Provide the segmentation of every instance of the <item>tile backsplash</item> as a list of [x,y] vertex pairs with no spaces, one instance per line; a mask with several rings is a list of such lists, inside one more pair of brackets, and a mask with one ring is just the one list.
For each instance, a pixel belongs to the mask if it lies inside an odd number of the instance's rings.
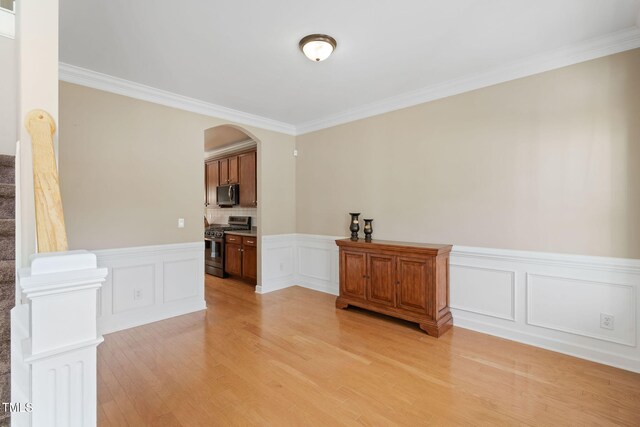
[[224,224],[228,223],[228,216],[250,216],[251,218],[252,226],[257,226],[257,208],[226,208],[214,207],[212,208],[205,208],[205,214],[207,221],[211,224],[215,223],[218,224]]

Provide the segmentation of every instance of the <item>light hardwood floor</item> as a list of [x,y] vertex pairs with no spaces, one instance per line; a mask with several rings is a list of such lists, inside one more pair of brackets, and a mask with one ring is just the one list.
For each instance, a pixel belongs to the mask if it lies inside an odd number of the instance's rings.
[[335,310],[333,296],[295,287],[261,296],[254,293],[253,286],[206,276],[207,310],[108,335],[98,351],[98,425],[165,426],[305,425],[310,426],[355,425],[435,425],[640,425],[640,375],[455,327],[439,339],[431,338],[412,324],[356,309]]

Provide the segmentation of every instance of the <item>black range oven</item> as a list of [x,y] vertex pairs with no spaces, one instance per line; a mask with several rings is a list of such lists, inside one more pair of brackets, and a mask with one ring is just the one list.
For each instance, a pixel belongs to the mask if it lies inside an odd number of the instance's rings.
[[230,216],[227,224],[214,224],[205,230],[205,273],[221,277],[227,277],[224,271],[225,253],[225,240],[224,235],[225,231],[251,230],[251,217],[245,216]]
[[224,277],[224,262],[223,258],[224,244],[224,238],[213,238],[205,237],[205,273],[220,277]]

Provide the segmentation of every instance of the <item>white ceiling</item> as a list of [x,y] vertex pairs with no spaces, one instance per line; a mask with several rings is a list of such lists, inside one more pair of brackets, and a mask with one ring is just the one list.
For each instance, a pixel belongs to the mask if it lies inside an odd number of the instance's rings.
[[[328,0],[312,2],[303,0],[235,1],[186,0],[182,2],[142,0],[60,0],[60,59],[62,63],[94,71],[136,83],[201,101],[203,105],[219,106],[249,114],[246,121],[253,117],[267,118],[298,131],[368,115],[434,98],[434,92],[453,85],[472,88],[471,77],[482,74],[484,85],[495,83],[498,75],[526,64],[536,73],[532,60],[553,60],[562,65],[563,56],[573,55],[574,62],[609,53],[603,46],[615,43],[619,51],[640,46],[640,0],[394,0]],[[332,35],[338,42],[337,49],[327,61],[313,64],[298,49],[299,38],[317,32]],[[527,74],[512,72],[510,79]],[[590,56],[580,55],[589,48]]]

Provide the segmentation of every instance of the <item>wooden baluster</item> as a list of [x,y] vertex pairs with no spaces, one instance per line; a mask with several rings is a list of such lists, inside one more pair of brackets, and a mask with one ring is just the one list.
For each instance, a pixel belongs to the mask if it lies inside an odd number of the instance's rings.
[[32,139],[32,149],[36,219],[36,228],[38,252],[56,252],[68,250],[67,238],[60,192],[58,174],[53,146],[53,135],[56,129],[55,122],[49,114],[42,110],[32,110],[25,119],[25,125]]

